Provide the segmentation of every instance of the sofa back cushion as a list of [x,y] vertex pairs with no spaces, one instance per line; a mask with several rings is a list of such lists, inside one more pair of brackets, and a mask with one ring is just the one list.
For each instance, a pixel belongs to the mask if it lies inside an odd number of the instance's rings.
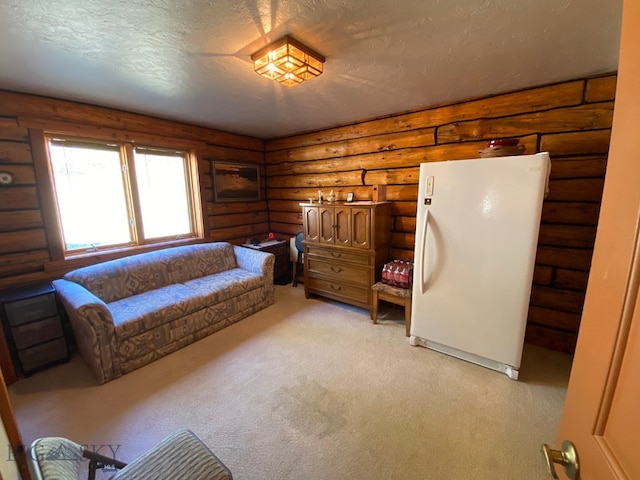
[[173,248],[171,254],[166,256],[164,261],[168,274],[170,283],[181,283],[198,278],[237,268],[237,262],[232,244],[221,242],[215,243],[207,243]]
[[237,267],[233,246],[227,243],[219,242],[217,243],[201,244],[170,248],[126,257],[78,269],[67,273],[63,278],[80,284],[107,303],[160,288],[175,283],[181,283],[199,277],[209,275]]

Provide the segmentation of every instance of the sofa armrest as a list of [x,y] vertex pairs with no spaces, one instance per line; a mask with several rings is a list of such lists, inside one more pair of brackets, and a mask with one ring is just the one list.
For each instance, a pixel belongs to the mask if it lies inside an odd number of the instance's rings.
[[268,284],[273,285],[273,277],[275,262],[275,255],[270,253],[239,246],[234,246],[234,251],[239,268],[241,268],[261,275],[266,280]]
[[95,375],[99,383],[104,383],[109,380],[120,376],[119,367],[113,360],[118,357],[114,354],[116,350],[115,339],[115,329],[112,315],[107,305],[103,301],[81,285],[64,279],[59,279],[52,282],[69,318],[80,353]]

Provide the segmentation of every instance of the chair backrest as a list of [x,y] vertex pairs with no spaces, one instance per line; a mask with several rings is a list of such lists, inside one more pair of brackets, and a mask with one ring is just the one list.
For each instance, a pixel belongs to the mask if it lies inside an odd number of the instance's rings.
[[295,236],[290,238],[290,261],[295,263],[299,261],[298,252],[303,253],[303,248],[302,241],[304,237],[304,232],[300,232]]
[[296,235],[295,240],[296,247],[299,252],[303,252],[303,246],[302,242],[304,239],[304,232],[300,232]]

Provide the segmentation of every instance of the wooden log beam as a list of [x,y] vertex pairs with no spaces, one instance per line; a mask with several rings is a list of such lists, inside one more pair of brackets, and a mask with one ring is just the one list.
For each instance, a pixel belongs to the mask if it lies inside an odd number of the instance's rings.
[[380,152],[435,145],[435,128],[414,129],[408,135],[406,132],[385,134],[339,141],[331,141],[324,143],[287,149],[274,152],[267,152],[265,158],[266,164],[280,163],[291,161],[297,162],[351,156],[373,152]]
[[567,106],[578,105],[582,103],[585,81],[574,81],[515,92],[442,106],[416,112],[362,122],[352,125],[267,141],[265,145],[266,151],[270,152],[295,147],[370,136],[394,132],[407,131],[436,126],[482,117],[500,117]]
[[511,116],[507,122],[504,118],[480,119],[452,123],[439,127],[437,131],[437,144],[473,140],[524,136],[534,132],[541,133],[552,133],[583,130],[603,129],[610,128],[613,115],[613,102],[602,102],[604,103],[582,105],[564,108]]
[[[268,177],[266,182],[269,189],[278,188],[302,187],[331,188],[343,186],[360,186],[364,184],[363,182],[364,170],[350,170],[352,171],[330,172],[297,176],[284,175],[280,176],[272,176]],[[329,193],[330,192],[325,192],[325,196]]]
[[0,142],[0,163],[27,164],[32,164],[33,162],[30,145],[27,143],[8,141]]

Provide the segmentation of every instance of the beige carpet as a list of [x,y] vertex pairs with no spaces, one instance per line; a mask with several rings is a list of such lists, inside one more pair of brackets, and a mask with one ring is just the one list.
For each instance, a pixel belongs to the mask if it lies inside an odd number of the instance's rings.
[[302,286],[293,289],[290,285],[276,287],[276,304],[197,343],[103,386],[96,386],[80,358],[21,380],[9,388],[23,438],[27,443],[40,436],[61,435],[83,444],[102,446],[100,454],[117,448],[117,458],[128,462],[177,428],[190,428],[227,464],[236,479],[541,479],[546,477],[539,445],[555,440],[572,357],[527,345],[518,383],[496,372],[419,347],[411,347],[404,335],[403,311],[392,306],[384,309],[381,323],[373,326],[366,311],[318,299],[305,300]]

